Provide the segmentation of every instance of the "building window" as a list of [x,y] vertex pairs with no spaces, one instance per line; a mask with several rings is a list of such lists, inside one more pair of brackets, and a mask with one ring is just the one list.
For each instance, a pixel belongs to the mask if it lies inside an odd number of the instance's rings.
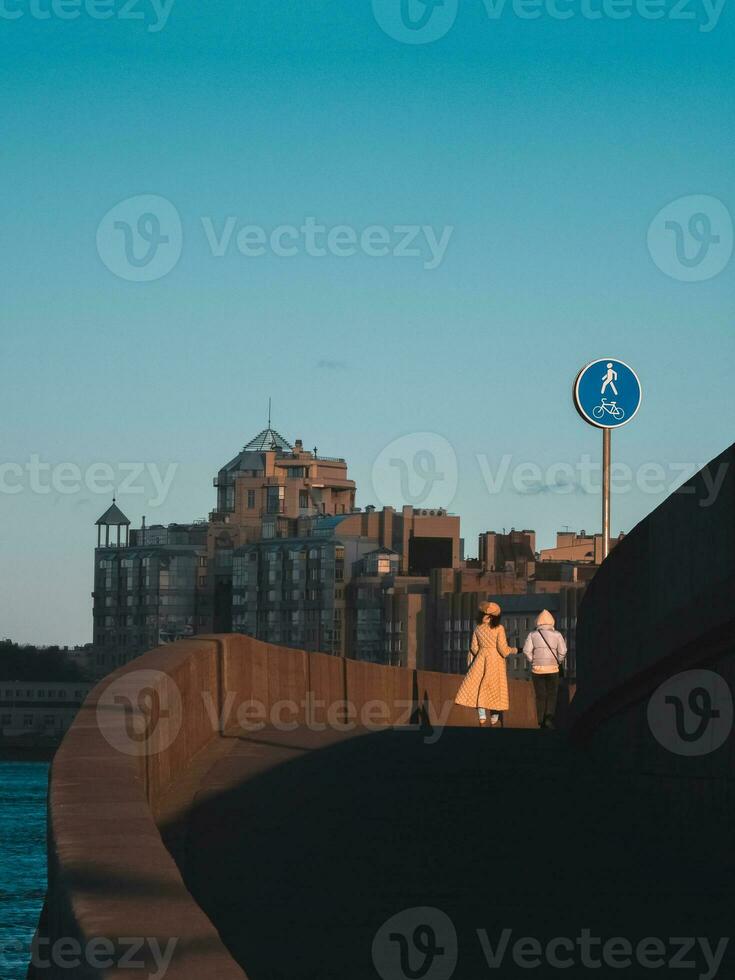
[[285,509],[285,486],[269,486],[267,489],[267,512],[270,514],[277,514],[284,513]]
[[23,715],[23,726],[27,728],[33,727],[33,715],[29,714]]
[[249,489],[247,492],[247,509],[254,509],[256,505],[256,493],[254,489]]
[[299,505],[300,509],[309,509],[309,495],[308,491],[304,490],[299,490]]

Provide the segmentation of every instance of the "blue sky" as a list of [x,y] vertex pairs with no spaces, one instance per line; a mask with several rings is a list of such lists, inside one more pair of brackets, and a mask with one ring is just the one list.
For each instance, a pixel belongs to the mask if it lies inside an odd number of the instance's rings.
[[[123,0],[112,0],[110,20],[96,20],[83,4],[73,19],[36,16],[51,0],[4,0],[0,13],[0,78],[2,82],[2,355],[5,411],[0,461],[13,492],[0,492],[0,634],[24,641],[75,643],[90,639],[94,522],[110,501],[84,478],[78,491],[38,493],[25,468],[34,457],[53,469],[108,464],[120,483],[120,463],[176,468],[170,490],[158,507],[150,479],[118,500],[135,524],[204,518],[215,502],[210,478],[265,422],[270,394],[274,424],[286,437],[348,459],[361,506],[387,499],[373,466],[394,439],[419,451],[426,431],[446,441],[457,478],[450,509],[460,514],[470,556],[479,530],[533,526],[545,547],[562,526],[599,528],[599,498],[593,493],[548,482],[549,466],[600,456],[600,434],[580,421],[571,404],[572,379],[585,362],[611,354],[633,365],[643,382],[644,404],[635,420],[613,436],[614,456],[637,472],[647,462],[665,469],[660,492],[644,492],[635,484],[614,496],[613,531],[628,529],[659,503],[684,469],[702,465],[732,442],[733,269],[726,250],[733,194],[733,9],[727,3],[711,30],[704,5],[688,4],[695,19],[672,19],[675,1],[664,0],[665,18],[589,19],[569,0],[570,19],[522,19],[509,6],[494,20],[482,0],[460,1],[452,28],[432,43],[406,44],[382,30],[368,0],[281,0],[271,3],[176,0],[161,30],[151,4],[138,0],[143,21],[122,17]],[[383,228],[394,251],[400,225],[448,229],[449,242],[436,268],[428,268],[425,240],[420,256],[308,254],[245,256],[233,244],[241,227],[300,226],[310,216],[327,228]],[[147,283],[121,277],[97,251],[99,223],[119,202],[152,194],[169,201],[181,221],[180,257],[168,273]],[[721,241],[711,246],[712,274],[693,282],[676,259],[673,229],[663,230],[649,251],[649,226],[671,201],[683,229],[693,196]],[[491,494],[482,475],[504,460],[537,465],[543,476],[520,492],[510,476]],[[236,230],[223,256],[212,254],[202,218],[219,234],[229,216]]]

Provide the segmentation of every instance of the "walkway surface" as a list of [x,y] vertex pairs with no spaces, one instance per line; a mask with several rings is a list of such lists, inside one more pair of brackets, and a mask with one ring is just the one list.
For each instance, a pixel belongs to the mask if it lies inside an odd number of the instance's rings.
[[[732,931],[733,868],[727,815],[714,813],[678,832],[658,790],[633,785],[570,745],[562,733],[450,728],[432,733],[404,729],[346,735],[300,731],[224,737],[197,763],[188,818],[168,838],[190,888],[251,980],[395,978],[566,977],[643,977],[661,975],[708,977],[707,956],[697,942],[688,952],[673,937],[707,937],[713,948]],[[585,950],[584,929],[605,941],[619,937],[634,945],[631,967],[590,966],[600,959],[600,943]],[[539,967],[523,966],[512,947],[526,936],[542,944]],[[502,941],[506,929],[506,954],[493,969],[487,959]],[[734,976],[732,951],[729,947],[717,977]],[[634,949],[647,936],[654,941],[642,966]],[[404,910],[427,906],[445,913],[421,913],[417,919]],[[623,946],[609,954],[612,963],[628,961]],[[402,913],[402,917],[380,934],[385,920]],[[547,942],[557,937],[562,942],[547,953]],[[691,965],[677,970],[674,956]],[[535,961],[533,946],[525,954]]]

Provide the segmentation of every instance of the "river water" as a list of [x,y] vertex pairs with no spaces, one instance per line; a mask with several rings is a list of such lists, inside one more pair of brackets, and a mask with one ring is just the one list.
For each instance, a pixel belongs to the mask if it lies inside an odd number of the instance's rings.
[[30,946],[44,899],[46,886],[46,797],[49,765],[45,762],[17,762],[0,760],[0,976],[5,980],[24,980],[30,955]]

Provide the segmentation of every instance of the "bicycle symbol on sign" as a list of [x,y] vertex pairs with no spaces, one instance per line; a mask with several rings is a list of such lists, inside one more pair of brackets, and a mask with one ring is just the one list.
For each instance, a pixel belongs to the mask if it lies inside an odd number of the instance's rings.
[[624,418],[625,412],[623,408],[617,405],[615,401],[608,401],[603,396],[601,404],[592,409],[592,414],[597,420],[602,419],[605,413],[609,414],[618,421]]

